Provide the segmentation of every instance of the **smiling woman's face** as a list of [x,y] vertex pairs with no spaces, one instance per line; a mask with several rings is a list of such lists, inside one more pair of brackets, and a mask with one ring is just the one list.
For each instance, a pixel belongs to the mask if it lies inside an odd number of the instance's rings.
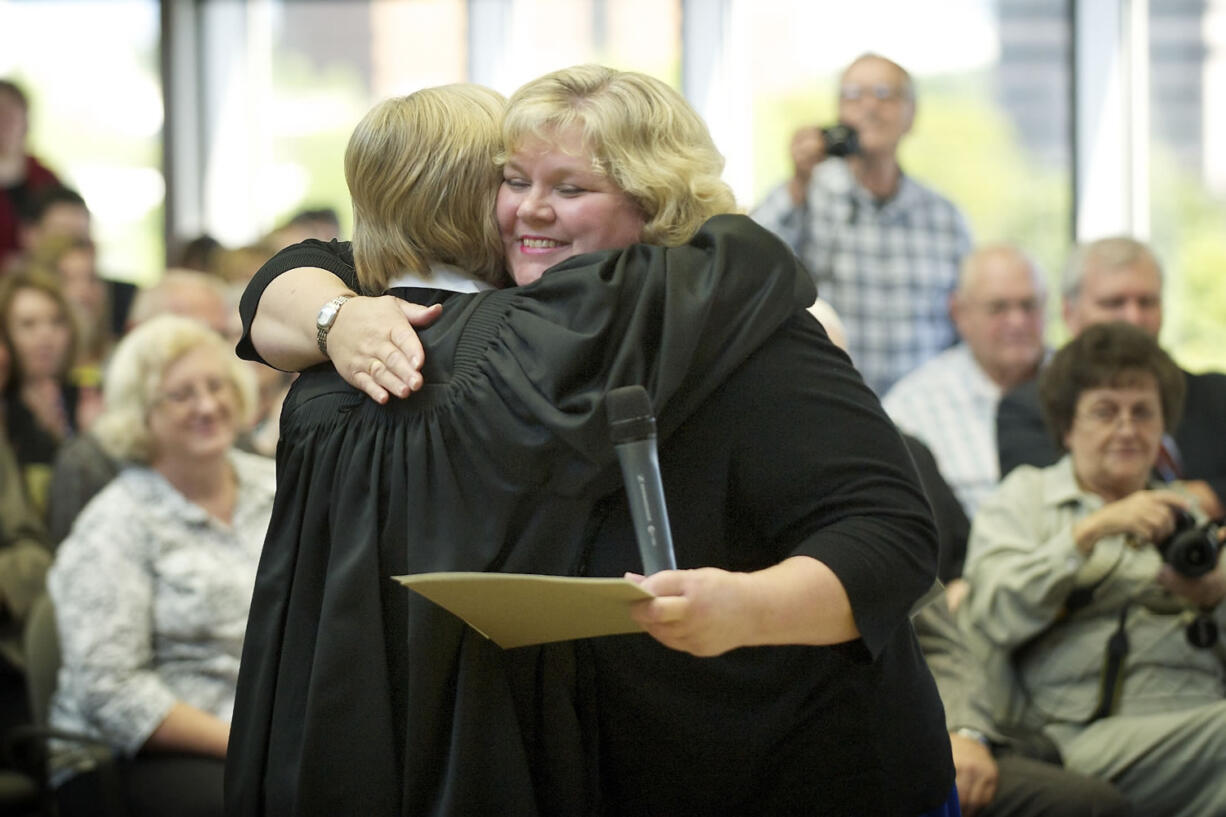
[[1128,387],[1088,389],[1078,397],[1073,423],[1065,438],[1079,483],[1111,502],[1144,487],[1157,458],[1164,430],[1162,406],[1156,382],[1152,376],[1146,376],[1143,383]]
[[554,131],[550,140],[530,140],[510,155],[497,199],[496,213],[508,267],[518,286],[536,281],[545,270],[574,255],[605,249],[621,248],[639,240],[645,221],[637,205],[610,179],[596,171],[577,126]]

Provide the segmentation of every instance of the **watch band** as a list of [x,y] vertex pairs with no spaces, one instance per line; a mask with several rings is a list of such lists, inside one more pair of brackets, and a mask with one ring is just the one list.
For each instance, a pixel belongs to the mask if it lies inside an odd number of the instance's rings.
[[991,750],[991,741],[983,732],[969,727],[962,727],[955,730],[956,734],[969,738],[978,742],[987,748]]
[[316,337],[317,345],[323,355],[328,358],[328,353],[326,343],[327,337],[339,313],[340,308],[351,298],[357,297],[353,294],[347,293],[336,296],[325,303],[318,313],[316,321],[317,332]]

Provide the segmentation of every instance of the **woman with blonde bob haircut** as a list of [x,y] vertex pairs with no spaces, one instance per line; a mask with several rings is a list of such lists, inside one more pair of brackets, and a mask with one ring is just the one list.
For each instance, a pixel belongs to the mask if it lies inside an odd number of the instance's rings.
[[[501,123],[506,99],[482,86],[460,84],[420,90],[411,95],[389,99],[374,106],[355,127],[345,154],[345,172],[355,215],[353,247],[359,281],[363,294],[384,294],[390,282],[406,271],[429,278],[431,264],[445,264],[464,270],[473,277],[499,287],[508,283],[502,264],[500,241],[492,213],[500,170],[494,159],[502,148]],[[458,191],[475,191],[481,195],[462,195]]]
[[[116,346],[105,381],[104,410],[94,428],[100,443],[126,466],[85,505],[60,547],[47,581],[60,633],[62,664],[51,712],[52,726],[102,739],[117,750],[124,797],[133,816],[221,817],[222,780],[242,644],[261,546],[269,524],[275,488],[275,463],[233,447],[256,399],[251,375],[215,331],[189,318],[162,314],[135,328]],[[89,775],[78,776],[79,763],[58,770],[60,803],[66,813],[88,813],[87,801],[97,798]]]

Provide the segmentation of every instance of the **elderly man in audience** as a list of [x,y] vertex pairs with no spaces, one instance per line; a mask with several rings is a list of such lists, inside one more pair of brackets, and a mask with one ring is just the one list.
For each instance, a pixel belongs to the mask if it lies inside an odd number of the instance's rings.
[[[1145,244],[1128,237],[1110,237],[1081,245],[1074,251],[1067,266],[1063,286],[1063,318],[1073,337],[1092,325],[1108,321],[1123,321],[1139,327],[1156,339],[1162,326],[1162,269],[1156,256]],[[1155,471],[1165,480],[1179,479],[1211,518],[1220,519],[1226,510],[1226,375],[1219,373],[1193,373],[1182,371],[1186,396],[1182,420],[1163,437]],[[1040,410],[1037,382],[1032,379],[1004,395],[997,410],[997,437],[1002,477],[1020,464],[1051,465],[1061,454],[1047,433]]]
[[950,300],[950,313],[962,341],[903,377],[886,395],[882,405],[900,428],[920,438],[932,452],[941,472],[959,498],[968,517],[972,517],[980,500],[995,488],[999,480],[995,421],[997,405],[1004,392],[1034,377],[1044,354],[1043,338],[1045,287],[1038,268],[1019,248],[998,243],[979,248],[963,260],[957,289]]
[[[64,661],[52,705],[52,726],[93,735],[112,744],[121,755],[124,790],[132,814],[217,817],[222,813],[222,777],[243,639],[258,560],[272,510],[275,465],[272,460],[234,450],[234,442],[256,400],[251,375],[222,337],[196,320],[166,314],[143,323],[118,344],[106,375],[104,412],[94,428],[100,442],[126,467],[82,511],[69,536],[60,546],[47,582],[56,610]],[[73,768],[59,768],[62,804],[93,795]]]
[[953,343],[956,337],[946,309],[957,278],[959,261],[971,248],[971,238],[963,216],[951,201],[904,174],[897,160],[898,145],[912,128],[916,107],[914,84],[907,70],[881,55],[863,54],[846,67],[839,85],[838,120],[856,131],[855,142],[825,139],[817,126],[798,129],[792,141],[793,177],[772,191],[750,215],[783,238],[796,251],[817,281],[819,293],[838,311],[847,328],[850,354],[869,386],[880,396],[900,377]]
[[[1068,454],[1048,467],[1019,466],[980,507],[973,523],[966,570],[972,592],[963,606],[969,628],[990,666],[1011,672],[1028,714],[1058,746],[1066,768],[1110,781],[1132,802],[1137,814],[1170,817],[1220,817],[1226,813],[1226,665],[1218,632],[1226,626],[1226,574],[1218,558],[1219,534],[1197,526],[1205,521],[1193,495],[1152,476],[1163,434],[1178,423],[1187,379],[1148,333],[1125,322],[1091,325],[1053,356],[1040,375],[1040,399],[1052,436]],[[1181,517],[1186,517],[1195,544],[1179,559],[1168,543]]]

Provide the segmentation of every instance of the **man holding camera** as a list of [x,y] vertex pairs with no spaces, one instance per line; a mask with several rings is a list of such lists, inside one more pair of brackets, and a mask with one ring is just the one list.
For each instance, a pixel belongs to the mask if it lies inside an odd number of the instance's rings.
[[824,129],[809,127],[799,129],[792,140],[793,177],[772,191],[751,215],[790,244],[815,277],[820,293],[838,312],[847,327],[849,354],[871,388],[882,396],[897,379],[955,342],[955,332],[946,308],[956,282],[960,260],[971,248],[971,237],[961,213],[949,200],[905,175],[897,162],[897,147],[912,125],[916,109],[912,77],[899,64],[877,54],[865,54],[854,60],[841,76],[838,105],[840,126]]

